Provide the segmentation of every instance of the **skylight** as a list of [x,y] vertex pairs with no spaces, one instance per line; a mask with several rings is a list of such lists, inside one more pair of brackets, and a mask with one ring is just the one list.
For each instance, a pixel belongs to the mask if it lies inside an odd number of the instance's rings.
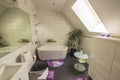
[[104,33],[108,33],[108,32],[99,18],[92,7],[88,1],[89,0],[76,0],[76,1],[72,7],[72,9],[82,22],[88,30],[90,32],[95,32]]

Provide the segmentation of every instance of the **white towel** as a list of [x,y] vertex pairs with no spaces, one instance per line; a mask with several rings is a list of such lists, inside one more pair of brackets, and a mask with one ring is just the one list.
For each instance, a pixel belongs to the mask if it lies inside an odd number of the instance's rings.
[[27,67],[28,71],[29,71],[34,63],[32,55],[30,51],[26,51],[28,52],[25,52],[25,54],[23,54],[21,59],[23,63],[24,61],[27,65]]
[[38,77],[37,80],[46,80],[48,75],[48,66],[41,76]]

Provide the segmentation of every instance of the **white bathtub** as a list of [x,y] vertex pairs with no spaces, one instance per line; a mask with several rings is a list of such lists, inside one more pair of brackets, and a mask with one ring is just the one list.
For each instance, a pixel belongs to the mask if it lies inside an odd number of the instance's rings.
[[38,48],[37,49],[39,58],[42,60],[46,60],[59,59],[65,59],[67,54],[67,51],[68,47],[66,46],[52,45],[44,45],[46,46],[41,46]]

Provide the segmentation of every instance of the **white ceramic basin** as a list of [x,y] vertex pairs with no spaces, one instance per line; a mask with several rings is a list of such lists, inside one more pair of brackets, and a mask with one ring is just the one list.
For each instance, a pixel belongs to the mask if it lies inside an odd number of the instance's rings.
[[1,67],[0,68],[0,80],[10,80],[13,76],[14,78],[15,73],[20,69],[22,65],[20,64],[14,64],[10,65],[5,65]]
[[12,52],[20,46],[7,46],[5,47],[0,48],[0,58],[1,58],[7,55]]

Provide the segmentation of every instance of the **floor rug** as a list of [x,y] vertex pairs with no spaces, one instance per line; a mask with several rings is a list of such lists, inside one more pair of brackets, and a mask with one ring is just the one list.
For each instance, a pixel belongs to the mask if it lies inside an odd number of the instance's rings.
[[65,60],[48,60],[47,62],[50,67],[59,67],[63,65],[64,61]]

